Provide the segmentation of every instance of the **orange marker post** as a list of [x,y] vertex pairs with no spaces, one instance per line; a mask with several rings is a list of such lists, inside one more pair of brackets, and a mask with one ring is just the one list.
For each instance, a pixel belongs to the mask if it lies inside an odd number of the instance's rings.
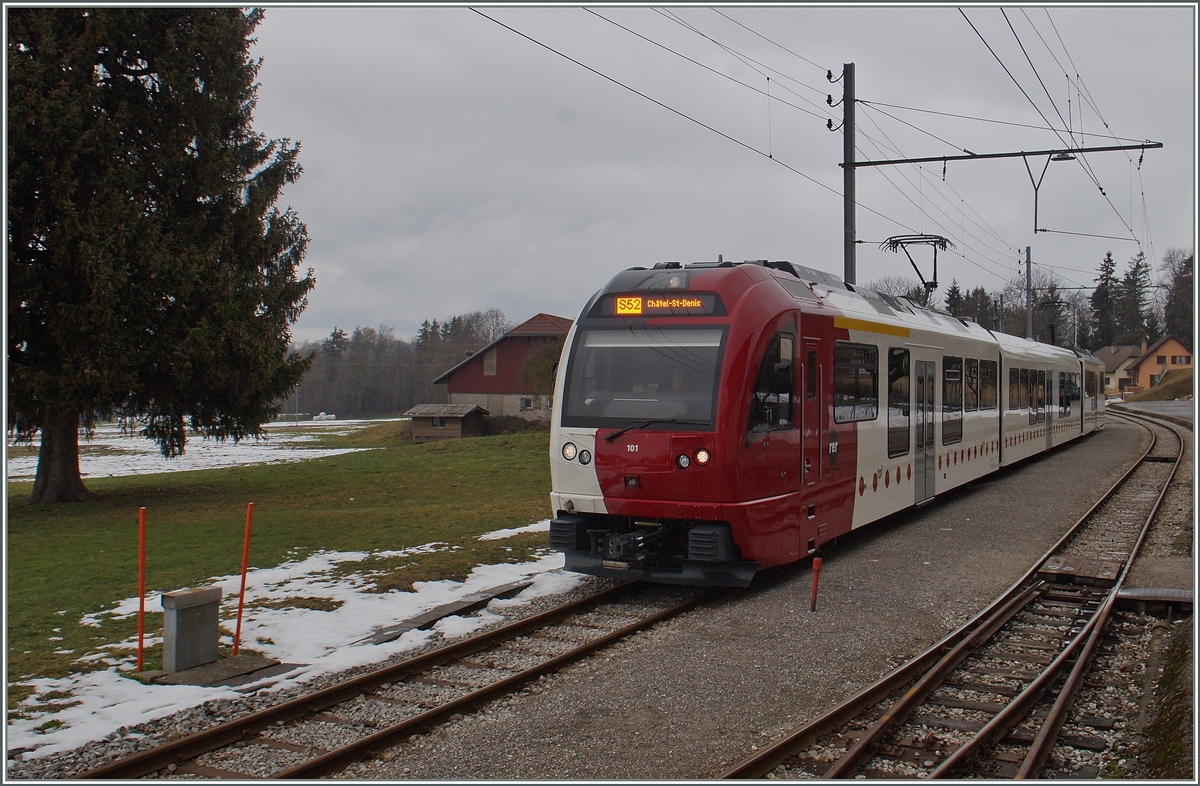
[[248,567],[248,559],[250,544],[253,503],[247,505],[242,561],[241,584],[237,614],[236,628],[232,651],[232,655],[236,657],[239,651],[247,573]]
[[818,557],[814,557],[812,563],[813,577],[811,603],[810,611],[816,612],[818,590],[819,574],[822,568],[822,559]]
[[145,603],[145,568],[146,546],[146,507],[141,507],[139,511],[139,578],[138,582],[139,598],[138,627],[138,641],[136,671],[140,673],[143,669],[144,651],[144,625]]

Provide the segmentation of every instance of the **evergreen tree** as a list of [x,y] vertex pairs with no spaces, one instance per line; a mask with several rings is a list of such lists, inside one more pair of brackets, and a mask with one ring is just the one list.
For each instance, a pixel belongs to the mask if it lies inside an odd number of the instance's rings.
[[1193,351],[1194,309],[1193,283],[1194,279],[1194,253],[1190,250],[1171,248],[1164,254],[1163,263],[1164,277],[1168,283],[1164,312],[1165,332],[1180,341],[1189,351]]
[[1090,298],[1090,309],[1094,327],[1092,339],[1094,348],[1116,345],[1116,320],[1115,299],[1118,287],[1118,282],[1115,274],[1116,264],[1110,250],[1105,256],[1101,263],[1095,287]]
[[281,213],[274,205],[283,187],[299,178],[298,145],[257,135],[251,127],[260,63],[248,54],[263,12],[224,8],[8,8],[8,428],[20,440],[42,433],[39,462],[31,503],[89,498],[78,471],[78,434],[103,418],[119,416],[171,458],[185,450],[187,428],[216,439],[257,437],[285,394],[297,384],[310,361],[288,352],[290,326],[304,309],[314,278],[296,276],[307,246],[307,228],[290,209]]
[[321,349],[326,352],[335,352],[339,353],[344,352],[348,349],[350,341],[345,331],[339,327],[335,326],[329,337],[321,342]]
[[962,292],[956,279],[952,279],[951,284],[945,295],[945,310],[952,315],[957,317],[965,315],[965,297]]
[[1150,341],[1147,322],[1147,308],[1150,302],[1150,266],[1143,253],[1140,252],[1130,260],[1129,266],[1118,285],[1113,299],[1114,303],[1116,343],[1123,345],[1137,345],[1144,341]]

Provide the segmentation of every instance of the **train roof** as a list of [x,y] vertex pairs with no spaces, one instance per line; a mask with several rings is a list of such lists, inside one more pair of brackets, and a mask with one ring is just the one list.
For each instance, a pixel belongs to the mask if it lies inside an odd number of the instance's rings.
[[762,269],[797,300],[825,304],[844,313],[886,324],[953,334],[966,338],[997,344],[1002,351],[1019,356],[1061,360],[1068,357],[1076,357],[1098,363],[1094,355],[1084,349],[1059,347],[1000,332],[995,332],[972,320],[954,316],[946,312],[923,306],[907,298],[880,293],[865,287],[847,284],[837,275],[786,261],[748,260],[737,262],[720,259],[716,262],[697,262],[684,265],[677,262],[657,263],[652,271],[680,269],[699,270],[754,266]]

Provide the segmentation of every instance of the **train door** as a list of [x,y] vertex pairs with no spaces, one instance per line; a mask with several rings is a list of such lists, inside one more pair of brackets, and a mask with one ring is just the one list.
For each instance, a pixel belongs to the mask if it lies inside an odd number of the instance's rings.
[[931,361],[918,361],[914,361],[914,415],[915,435],[914,470],[915,502],[919,503],[934,496],[936,475],[935,462],[935,440],[934,436],[935,420],[934,400],[936,381],[936,363]]
[[802,450],[803,486],[817,485],[821,477],[822,466],[821,455],[821,416],[822,412],[821,395],[821,368],[819,362],[819,342],[806,338],[804,344],[803,372],[804,376],[802,412],[803,444]]

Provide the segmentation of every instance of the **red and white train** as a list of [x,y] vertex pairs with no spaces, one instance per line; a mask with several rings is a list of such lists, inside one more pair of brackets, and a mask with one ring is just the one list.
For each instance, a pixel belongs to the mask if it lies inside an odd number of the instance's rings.
[[552,495],[551,547],[564,551],[567,571],[681,584],[748,586],[757,570],[802,559],[833,538],[1104,426],[1101,362],[1087,351],[1051,346],[992,331],[973,323],[845,283],[831,275],[783,261],[718,262],[668,263],[622,271],[588,302],[567,338],[556,378],[550,448]]

